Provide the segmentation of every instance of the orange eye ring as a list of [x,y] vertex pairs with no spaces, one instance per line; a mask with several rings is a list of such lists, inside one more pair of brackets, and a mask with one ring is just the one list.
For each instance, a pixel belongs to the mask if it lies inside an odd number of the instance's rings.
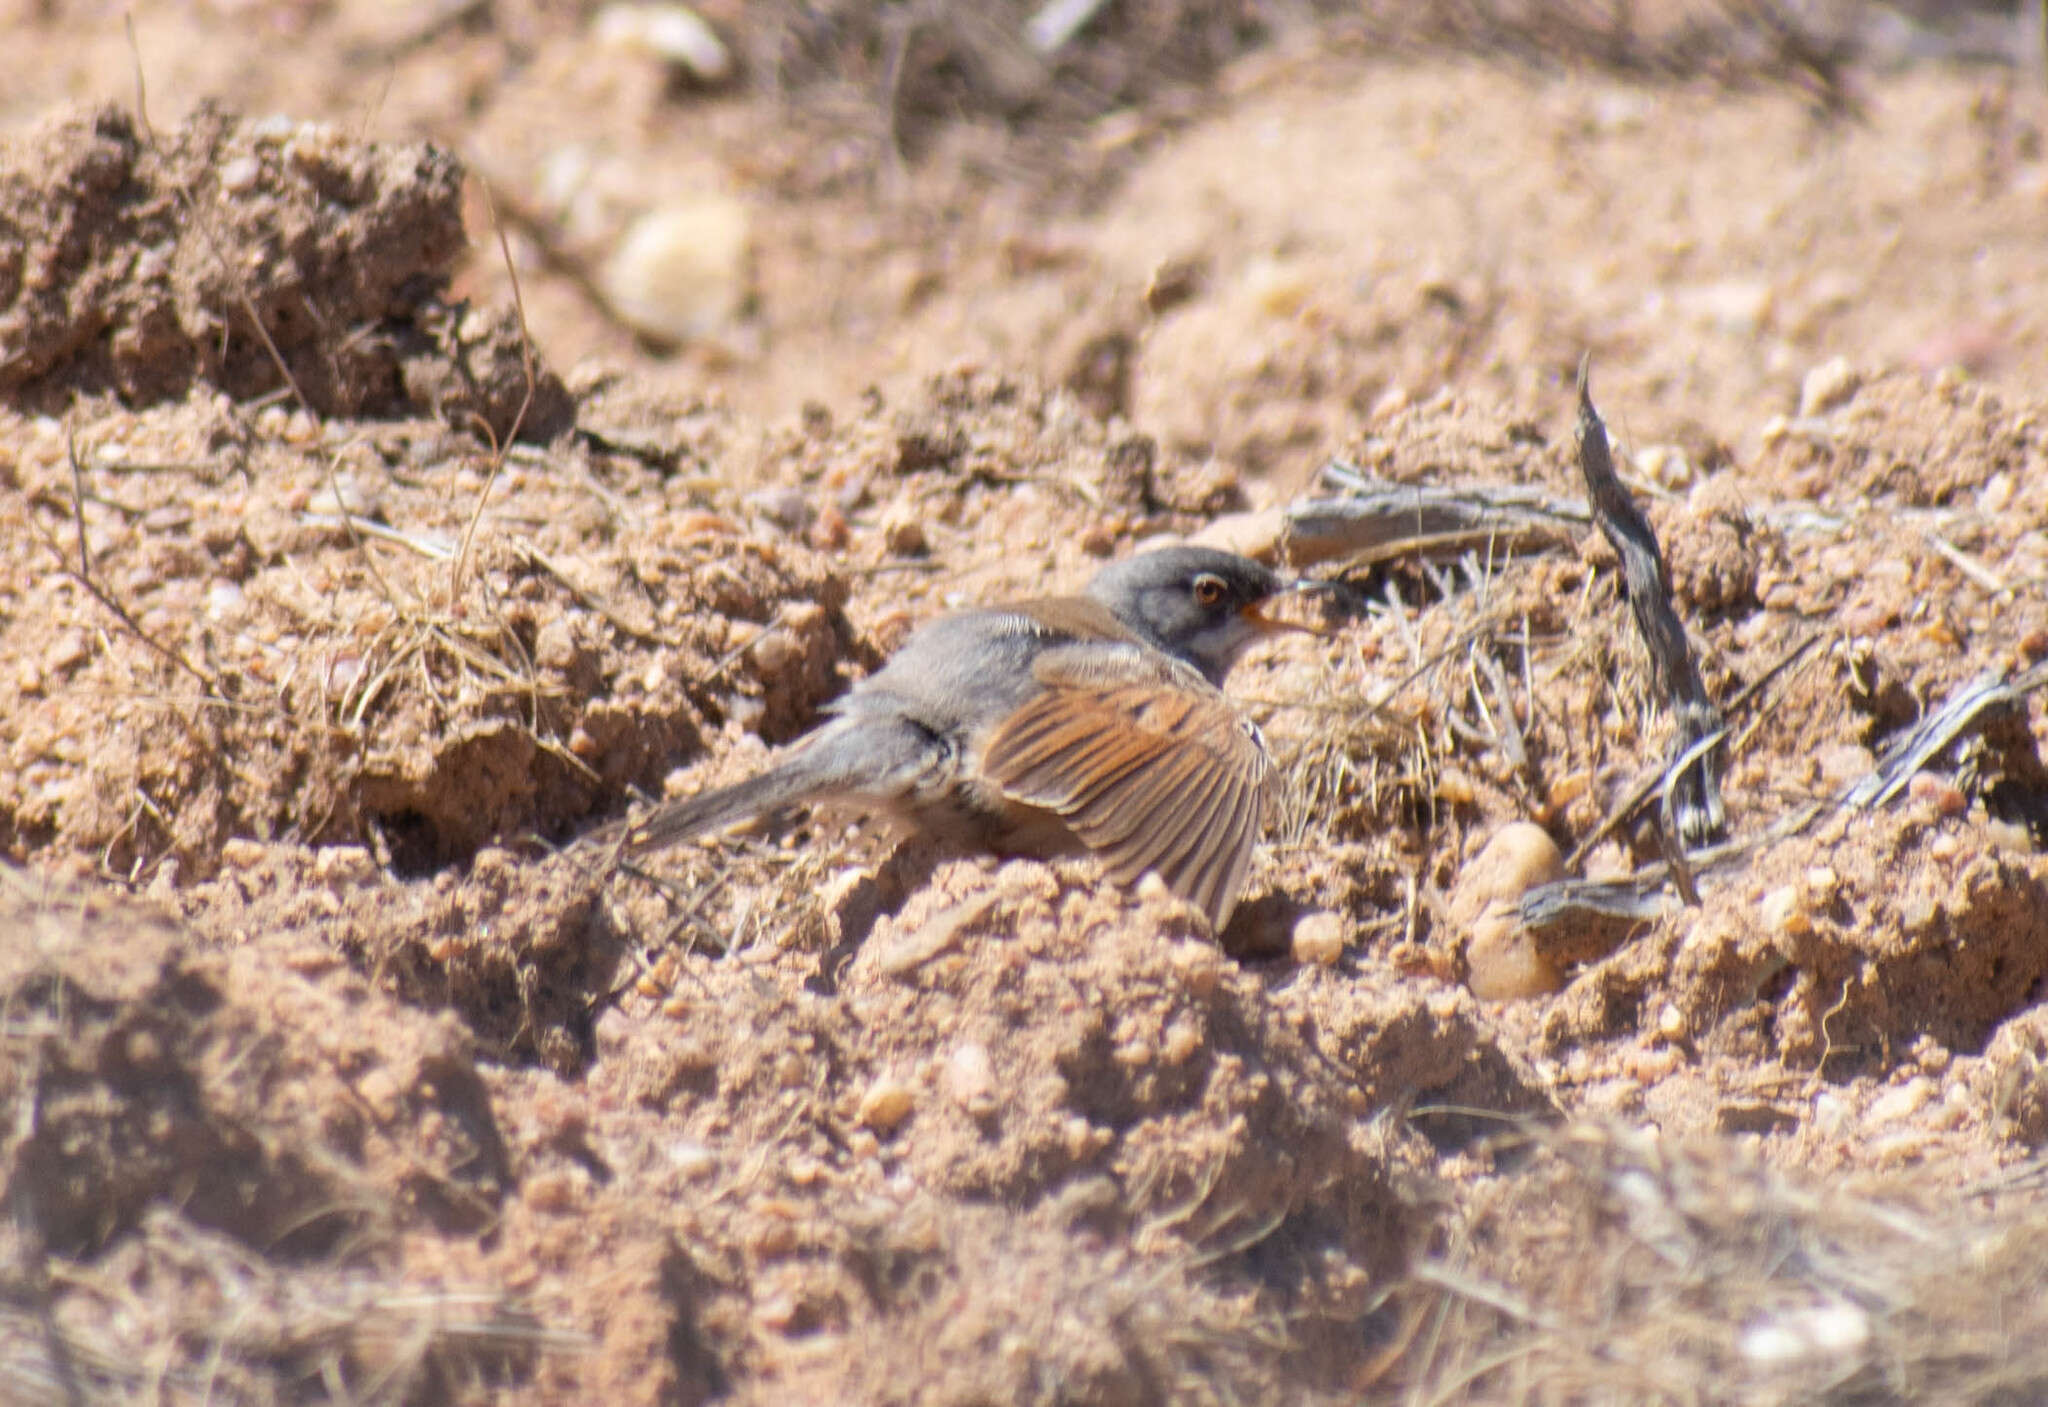
[[1213,608],[1222,604],[1228,596],[1228,585],[1221,577],[1206,573],[1196,577],[1193,584],[1193,593],[1197,604],[1205,608]]

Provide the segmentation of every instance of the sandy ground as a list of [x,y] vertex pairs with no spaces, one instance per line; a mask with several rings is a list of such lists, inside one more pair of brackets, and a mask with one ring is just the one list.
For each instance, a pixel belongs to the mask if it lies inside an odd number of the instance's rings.
[[[2048,857],[2048,420],[2046,88],[1900,15],[1804,49],[1736,7],[1653,6],[1626,32],[1561,5],[1402,25],[1362,11],[1115,4],[1045,62],[1009,7],[703,7],[734,71],[650,52],[592,6],[336,4],[160,6],[135,18],[53,4],[0,10],[0,849],[0,1401],[1018,1402],[2027,1402],[2048,1394]],[[1317,565],[1356,587],[1326,635],[1275,641],[1231,678],[1289,783],[1238,916],[1223,935],[1160,890],[1118,891],[1084,862],[994,861],[793,816],[616,872],[584,837],[662,796],[744,776],[936,611],[1069,586],[1148,539],[1256,527],[1337,459],[1386,481],[1579,496],[1571,380],[1584,353],[1625,473],[1656,530],[1708,690],[1730,710],[1725,802],[1739,852],[1641,918],[1535,934],[1474,916],[1495,836],[1580,849],[1666,755],[1670,729],[1606,544],[1583,523],[1531,543]],[[1881,805],[1830,806],[1923,717],[1987,674],[2020,685]],[[1641,819],[1583,847],[1577,872],[1612,879],[1663,860]]]

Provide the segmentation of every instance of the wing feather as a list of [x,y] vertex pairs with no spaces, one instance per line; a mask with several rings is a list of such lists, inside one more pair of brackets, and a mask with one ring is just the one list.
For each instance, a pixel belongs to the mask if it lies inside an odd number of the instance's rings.
[[1219,927],[1228,918],[1246,874],[1263,815],[1263,796],[1271,780],[1271,765],[1254,732],[1244,725],[1222,694],[1169,661],[1139,660],[1134,668],[1092,658],[1073,668],[1039,669],[1045,689],[994,728],[983,748],[982,772],[1013,800],[1056,813],[1121,883],[1153,870],[1172,890],[1208,912]]

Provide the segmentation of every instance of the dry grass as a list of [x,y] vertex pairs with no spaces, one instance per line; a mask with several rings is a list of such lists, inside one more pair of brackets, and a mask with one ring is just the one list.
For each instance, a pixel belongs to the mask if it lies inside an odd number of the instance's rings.
[[1532,1135],[1537,1147],[1523,1168],[1480,1190],[1441,1253],[1418,1266],[1397,1296],[1406,1306],[1406,1340],[1374,1390],[1403,1403],[2012,1403],[2038,1401],[2048,1388],[2048,1303],[2041,1266],[2048,1249],[2048,1201],[2034,1188],[1958,1201],[1952,1189],[1902,1180],[1861,1184],[1802,1179],[1764,1168],[1741,1140],[1678,1142],[1639,1129],[1585,1124]]
[[178,1213],[159,1209],[110,1257],[89,1261],[9,1255],[0,1266],[10,1290],[0,1308],[0,1401],[125,1403],[197,1401],[264,1403],[319,1399],[367,1404],[489,1401],[496,1386],[528,1376],[542,1354],[587,1350],[586,1336],[546,1327],[504,1292],[407,1283],[402,1277],[338,1263],[298,1264],[263,1257],[229,1237],[195,1227]]

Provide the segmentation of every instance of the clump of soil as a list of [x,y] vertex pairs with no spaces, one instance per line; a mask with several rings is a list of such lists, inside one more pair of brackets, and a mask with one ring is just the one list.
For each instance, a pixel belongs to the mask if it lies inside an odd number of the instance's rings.
[[22,407],[55,412],[80,394],[113,393],[133,406],[175,400],[203,384],[245,401],[289,388],[315,415],[386,416],[427,412],[496,437],[553,438],[574,416],[560,380],[522,360],[517,322],[468,314],[442,299],[451,269],[466,247],[460,202],[463,168],[449,153],[428,144],[367,144],[328,124],[274,120],[254,125],[209,106],[160,140],[120,108],[52,122],[0,150],[0,395]]

